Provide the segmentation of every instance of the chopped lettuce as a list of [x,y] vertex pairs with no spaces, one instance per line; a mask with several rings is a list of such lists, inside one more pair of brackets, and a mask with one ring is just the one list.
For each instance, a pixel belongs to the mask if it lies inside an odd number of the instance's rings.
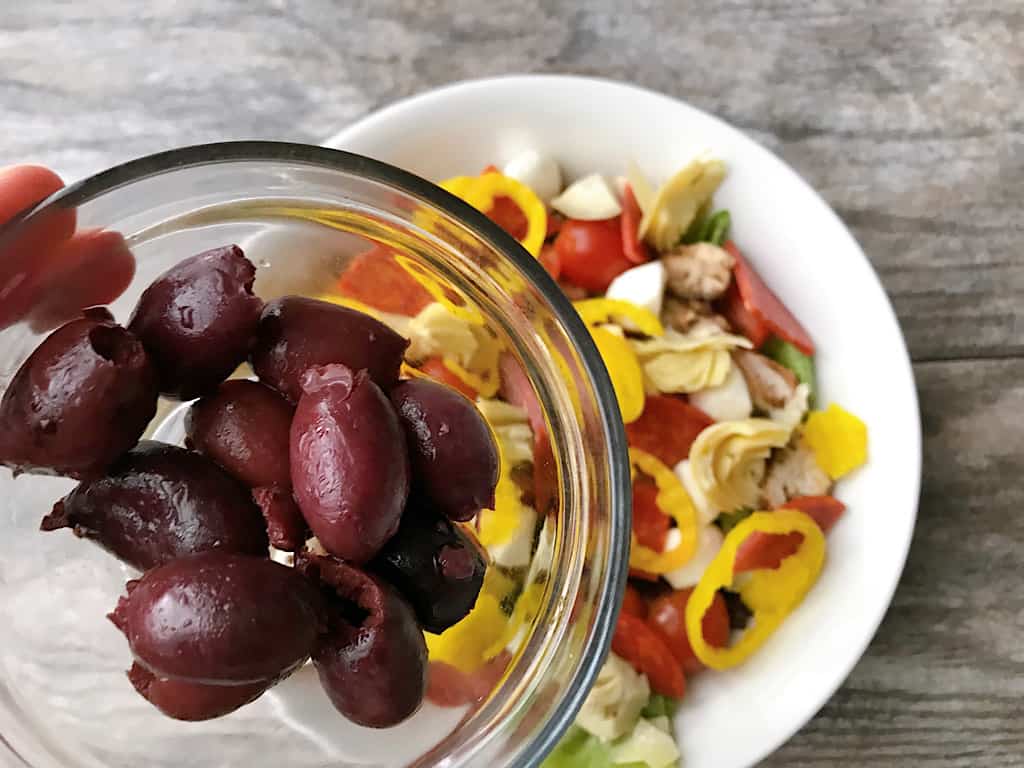
[[723,210],[696,219],[683,238],[683,243],[690,244],[701,242],[709,242],[720,247],[727,237],[731,221],[731,216],[728,210]]
[[718,515],[713,522],[720,528],[723,534],[728,534],[733,528],[752,514],[754,510],[748,507],[742,507],[732,512],[723,512]]
[[610,750],[612,764],[617,766],[637,763],[655,768],[668,768],[676,765],[680,755],[678,748],[672,735],[662,730],[648,720],[640,719],[631,734],[613,743]]
[[817,387],[814,361],[813,357],[805,354],[788,342],[773,336],[766,341],[761,352],[776,362],[792,371],[799,381],[807,385],[809,391],[808,396],[808,405],[813,408],[817,394]]
[[664,716],[669,718],[673,717],[677,708],[677,702],[676,700],[660,694],[652,694],[647,704],[641,712],[641,716],[647,719],[651,719]]

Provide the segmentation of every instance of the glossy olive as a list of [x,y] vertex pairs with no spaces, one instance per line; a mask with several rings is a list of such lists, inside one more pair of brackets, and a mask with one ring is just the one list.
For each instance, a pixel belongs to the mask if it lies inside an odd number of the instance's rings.
[[291,471],[294,496],[311,530],[328,552],[349,561],[361,563],[371,559],[397,530],[409,490],[409,465],[404,434],[390,402],[365,371],[353,372],[343,364],[310,368],[303,377],[303,394],[297,406],[291,429]]
[[317,577],[331,589],[325,601],[328,629],[312,655],[321,683],[335,707],[353,722],[367,727],[382,728],[396,725],[415,713],[421,704],[426,689],[427,667],[427,651],[423,635],[416,622],[413,610],[393,588],[378,578],[335,558],[299,553],[297,567],[313,577]]
[[352,309],[305,297],[287,296],[268,303],[264,309],[260,320],[256,343],[251,354],[251,363],[260,380],[275,388],[293,402],[297,402],[302,393],[301,378],[308,368],[339,362],[354,370],[365,369],[376,384],[386,390],[397,382],[400,367],[408,341],[375,318]]
[[195,402],[186,415],[186,445],[208,456],[234,476],[250,487],[290,487],[289,434],[294,408],[276,391],[255,381],[238,379],[223,382],[215,392]]
[[53,511],[43,519],[41,528],[48,531],[70,526],[78,536],[91,539],[130,565],[143,571],[179,556],[216,549],[266,557],[268,550],[266,528],[260,512],[246,488],[206,457],[179,447],[153,441],[143,441],[117,461],[106,476],[82,483],[54,506]]
[[129,680],[138,693],[164,714],[175,719],[185,721],[201,721],[224,716],[255,700],[266,691],[270,683],[264,682],[236,685],[207,685],[159,677],[135,662],[127,673]]
[[106,309],[95,308],[51,333],[34,351],[15,374],[0,401],[0,463],[18,472],[65,475],[78,479],[99,475],[117,458],[135,444],[156,411],[157,391],[155,370],[138,338],[115,323]]
[[186,416],[186,445],[208,456],[252,489],[253,498],[263,511],[271,544],[280,549],[293,550],[301,546],[306,537],[306,525],[291,495],[289,437],[294,407],[275,390],[255,381],[238,379],[223,382],[215,392],[196,401]]
[[422,627],[432,633],[439,634],[466,616],[475,604],[483,582],[486,565],[479,546],[458,526],[427,504],[414,505],[411,501],[405,511],[398,531],[367,567],[378,574],[398,589],[411,604]]
[[391,392],[391,399],[403,424],[409,443],[414,488],[425,495],[442,511],[455,521],[470,520],[481,508],[492,508],[499,469],[497,447],[490,429],[474,405],[454,389],[427,379],[411,379],[400,382]]
[[215,551],[178,558],[145,573],[141,579],[127,584],[127,597],[122,597],[109,619],[124,632],[136,661],[156,676],[206,684],[229,683],[237,684],[279,680],[307,660],[323,625],[321,597],[315,586],[295,570],[266,559]]
[[210,250],[185,259],[160,276],[142,293],[128,326],[141,340],[152,357],[158,372],[161,392],[187,400],[211,391],[245,360],[252,345],[263,302],[251,293],[256,268],[245,258],[239,246],[231,245]]

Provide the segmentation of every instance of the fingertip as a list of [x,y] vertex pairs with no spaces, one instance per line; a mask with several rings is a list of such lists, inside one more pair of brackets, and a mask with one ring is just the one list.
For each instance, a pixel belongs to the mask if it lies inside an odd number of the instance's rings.
[[44,199],[64,187],[63,180],[54,172],[42,166],[34,165],[17,165],[0,168],[0,221],[6,220],[32,205]]

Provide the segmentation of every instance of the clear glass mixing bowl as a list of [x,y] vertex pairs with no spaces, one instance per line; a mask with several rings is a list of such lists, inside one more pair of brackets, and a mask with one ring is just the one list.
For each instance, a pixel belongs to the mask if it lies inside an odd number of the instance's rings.
[[[124,674],[130,655],[124,639],[105,618],[133,573],[97,547],[64,531],[41,534],[39,520],[75,484],[68,479],[0,473],[0,762],[40,768],[82,766],[274,766],[523,766],[536,764],[572,721],[607,652],[626,574],[630,525],[627,462],[622,424],[606,372],[582,322],[536,260],[479,212],[422,179],[368,158],[312,146],[244,142],[185,148],[129,162],[67,188],[0,231],[0,260],[33,246],[37,234],[75,209],[78,229],[101,228],[122,233],[137,259],[137,271],[126,293],[110,307],[123,324],[144,287],[179,260],[204,249],[238,242],[258,268],[256,292],[266,299],[289,293],[320,294],[355,255],[381,243],[406,255],[455,307],[482,318],[521,364],[541,406],[553,446],[559,501],[521,578],[538,600],[507,647],[489,693],[473,705],[442,707],[429,702],[413,718],[394,729],[379,731],[353,726],[332,709],[309,665],[250,705],[217,721],[182,723],[165,718],[134,692]],[[21,323],[0,332],[0,391],[44,335]],[[147,434],[175,443],[181,438],[182,403],[163,400]]]

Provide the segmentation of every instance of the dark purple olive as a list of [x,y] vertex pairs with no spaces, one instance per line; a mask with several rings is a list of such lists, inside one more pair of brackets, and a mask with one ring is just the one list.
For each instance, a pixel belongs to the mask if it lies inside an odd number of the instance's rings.
[[478,545],[458,527],[428,504],[414,506],[411,502],[405,511],[399,529],[368,567],[398,589],[414,608],[420,625],[429,632],[439,634],[466,616],[474,606],[483,582],[486,564]]
[[289,436],[294,409],[278,392],[260,383],[247,380],[231,380],[222,383],[215,393],[202,398],[192,405],[186,417],[186,445],[208,456],[235,477],[253,489],[253,498],[262,510],[266,519],[270,541],[275,547],[294,551],[305,541],[306,525],[291,495]]
[[297,568],[329,587],[325,598],[327,629],[312,656],[322,685],[335,707],[353,722],[367,727],[384,728],[396,725],[415,713],[421,704],[426,689],[427,653],[425,641],[411,608],[394,589],[379,579],[335,558],[299,553]]
[[268,551],[267,533],[261,514],[246,488],[203,455],[179,447],[152,441],[143,441],[114,464],[108,475],[82,483],[54,506],[53,511],[42,520],[41,529],[48,531],[70,526],[78,536],[91,539],[130,565],[143,571],[179,556],[216,549],[265,557]]
[[239,379],[223,382],[215,392],[195,402],[189,410],[185,422],[187,445],[209,457],[249,487],[290,487],[289,434],[294,408],[276,391],[258,382]]
[[409,465],[404,434],[390,402],[364,370],[354,373],[343,364],[310,368],[302,378],[303,394],[297,406],[291,429],[291,471],[294,496],[311,530],[328,552],[346,560],[361,563],[371,559],[397,530],[409,490]]
[[155,413],[157,397],[156,374],[140,341],[114,321],[106,309],[95,308],[53,332],[33,352],[14,375],[0,402],[0,463],[19,473],[59,474],[79,479],[96,476],[136,443]]
[[398,379],[399,370],[408,341],[375,318],[352,309],[305,297],[287,296],[268,303],[264,309],[260,320],[256,343],[251,354],[251,364],[262,381],[278,390],[294,403],[302,394],[301,377],[308,368],[340,362],[354,370],[366,370],[377,385],[387,391]]
[[255,700],[265,692],[270,684],[264,681],[239,685],[206,685],[158,677],[135,662],[126,675],[137,692],[164,714],[175,719],[185,721],[202,721],[224,716]]
[[127,584],[127,597],[122,597],[109,618],[126,636],[136,661],[156,676],[206,684],[274,682],[298,668],[309,656],[323,627],[321,597],[315,586],[293,569],[270,560],[216,551],[178,558],[147,572],[141,579]]
[[251,293],[256,271],[237,246],[231,245],[203,252],[180,262],[155,280],[142,294],[128,326],[141,340],[152,357],[158,371],[161,392],[186,400],[210,392],[245,360],[252,344],[263,303]]
[[463,521],[470,519],[482,508],[492,508],[499,470],[497,447],[490,429],[473,404],[452,388],[427,379],[418,378],[402,381],[392,389],[391,398],[405,429],[409,444],[414,487],[430,499],[438,509],[454,520]]

